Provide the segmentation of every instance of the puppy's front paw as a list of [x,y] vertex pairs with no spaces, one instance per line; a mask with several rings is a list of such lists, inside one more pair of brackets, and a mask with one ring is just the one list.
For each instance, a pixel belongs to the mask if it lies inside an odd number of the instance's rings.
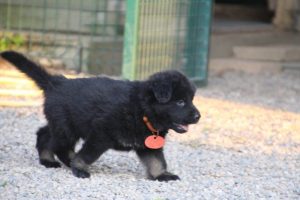
[[73,175],[79,178],[89,178],[90,177],[90,173],[84,170],[72,167],[72,169]]
[[168,172],[166,172],[162,174],[155,178],[155,180],[162,181],[166,181],[164,182],[171,181],[180,180],[179,176],[173,174]]

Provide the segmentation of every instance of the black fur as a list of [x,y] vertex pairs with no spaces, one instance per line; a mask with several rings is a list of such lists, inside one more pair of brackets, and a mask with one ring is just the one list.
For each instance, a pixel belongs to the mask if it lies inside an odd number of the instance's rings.
[[[37,148],[41,164],[47,167],[59,167],[60,165],[54,158],[54,154],[66,165],[71,167],[74,175],[78,177],[85,178],[90,176],[87,170],[88,166],[101,156],[107,149],[126,150],[135,150],[138,156],[146,167],[150,179],[163,181],[176,180],[180,178],[167,171],[167,166],[162,149],[153,150],[145,147],[144,142],[145,138],[152,134],[143,121],[143,116],[147,116],[154,128],[160,131],[160,135],[164,137],[169,129],[182,133],[187,131],[184,125],[195,123],[199,120],[200,114],[192,102],[195,91],[194,85],[183,75],[177,71],[167,71],[154,74],[145,81],[136,81],[116,80],[106,77],[68,79],[62,76],[52,76],[39,66],[17,52],[10,51],[0,54],[3,58],[15,65],[18,69],[32,78],[43,91],[45,96],[44,111],[48,124],[37,131]],[[82,147],[76,154],[73,147],[80,138],[85,141]]]

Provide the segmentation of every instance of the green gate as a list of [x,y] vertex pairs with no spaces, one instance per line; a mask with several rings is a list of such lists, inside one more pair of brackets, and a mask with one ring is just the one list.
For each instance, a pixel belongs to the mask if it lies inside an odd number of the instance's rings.
[[123,61],[123,76],[130,79],[143,79],[155,72],[168,69],[177,69],[183,71],[191,79],[198,84],[205,84],[207,80],[208,53],[211,17],[212,1],[210,0],[127,0],[125,32],[125,43]]
[[129,79],[143,79],[155,72],[168,69],[177,69],[182,71],[197,83],[205,83],[207,78],[207,66],[212,0],[79,0],[0,0],[0,50],[11,49],[18,50],[36,57],[43,57],[63,60],[67,66],[77,70],[96,74],[103,73],[116,76],[122,76]]

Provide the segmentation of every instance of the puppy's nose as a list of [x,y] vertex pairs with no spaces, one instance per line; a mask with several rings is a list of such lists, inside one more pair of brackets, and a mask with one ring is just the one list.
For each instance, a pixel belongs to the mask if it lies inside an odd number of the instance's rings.
[[194,116],[195,121],[198,121],[201,117],[200,113],[196,113]]

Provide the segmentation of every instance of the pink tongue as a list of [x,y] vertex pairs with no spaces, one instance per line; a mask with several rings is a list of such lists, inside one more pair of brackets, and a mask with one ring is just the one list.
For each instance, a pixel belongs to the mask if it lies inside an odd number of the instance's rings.
[[180,127],[186,131],[188,131],[188,125],[180,125]]

